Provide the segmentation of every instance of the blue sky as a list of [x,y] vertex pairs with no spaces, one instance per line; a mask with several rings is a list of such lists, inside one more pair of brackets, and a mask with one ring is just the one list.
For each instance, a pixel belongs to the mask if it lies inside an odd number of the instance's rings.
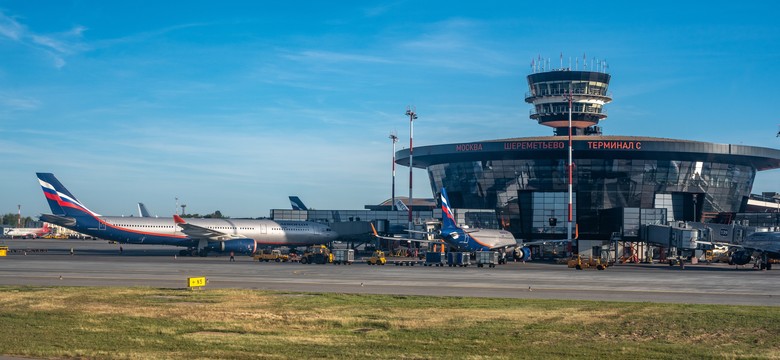
[[[776,3],[708,2],[706,7],[682,2],[498,2],[406,1],[280,2],[269,6],[266,2],[134,1],[0,1],[0,213],[15,212],[18,203],[28,217],[49,211],[33,173],[37,171],[53,172],[92,211],[113,215],[135,213],[135,202],[144,201],[152,213],[168,217],[174,210],[177,196],[190,212],[207,213],[219,210],[232,217],[267,216],[270,208],[289,208],[287,196],[296,194],[313,208],[360,209],[390,197],[391,131],[399,133],[398,150],[408,145],[407,105],[416,105],[415,145],[421,145],[552,134],[528,118],[530,106],[523,101],[531,59],[541,55],[558,65],[559,55],[605,59],[610,63],[612,103],[607,106],[609,118],[602,123],[605,134],[652,136],[779,148],[778,86],[780,79],[780,26],[775,18],[780,9]],[[759,173],[753,191],[780,191],[780,171]],[[415,171],[415,198],[432,196],[425,171]],[[398,167],[397,194],[408,195],[408,168]]]

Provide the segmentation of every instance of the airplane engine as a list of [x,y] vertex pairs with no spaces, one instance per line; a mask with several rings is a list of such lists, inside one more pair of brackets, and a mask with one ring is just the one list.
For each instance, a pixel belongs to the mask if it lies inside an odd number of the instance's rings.
[[245,254],[252,255],[256,250],[256,244],[255,240],[247,238],[248,239],[236,239],[216,242],[216,241],[209,242],[206,250],[226,253],[231,251],[238,254]]
[[527,247],[520,247],[515,250],[515,255],[517,259],[522,261],[526,261],[530,260],[531,254],[531,250]]
[[752,260],[752,251],[746,251],[742,250],[744,251],[737,251],[732,254],[731,259],[729,263],[731,265],[744,265],[748,263]]

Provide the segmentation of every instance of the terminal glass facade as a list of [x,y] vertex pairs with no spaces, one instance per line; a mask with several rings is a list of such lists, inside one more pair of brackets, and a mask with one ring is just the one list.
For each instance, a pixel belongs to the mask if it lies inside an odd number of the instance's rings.
[[[573,181],[576,221],[582,238],[602,239],[609,236],[609,232],[601,229],[599,219],[603,210],[620,208],[665,209],[670,219],[689,221],[699,220],[704,212],[739,212],[744,208],[757,171],[752,166],[700,161],[634,159],[575,159]],[[445,186],[453,208],[495,209],[498,217],[516,235],[527,239],[551,237],[560,238],[561,229],[565,232],[565,216],[558,217],[568,202],[568,185],[566,161],[561,159],[509,159],[437,164],[428,166],[429,177],[435,193]],[[550,210],[558,219],[558,229],[544,224],[550,217]]]

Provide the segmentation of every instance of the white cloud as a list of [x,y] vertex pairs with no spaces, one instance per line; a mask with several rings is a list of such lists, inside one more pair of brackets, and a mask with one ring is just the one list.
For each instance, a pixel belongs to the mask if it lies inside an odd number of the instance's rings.
[[36,99],[32,98],[26,98],[12,97],[7,94],[0,94],[0,106],[6,110],[30,110],[38,108],[40,105],[40,101]]
[[342,63],[346,62],[353,63],[392,63],[392,61],[384,57],[359,54],[341,53],[337,52],[308,50],[295,54],[283,55],[284,58],[295,60],[300,60],[335,63]]
[[54,34],[44,34],[36,33],[14,19],[0,12],[0,34],[12,40],[39,50],[41,53],[54,59],[53,65],[59,69],[66,65],[65,56],[71,55],[88,50],[89,48],[82,40],[83,33],[87,28],[79,25],[66,32]]
[[371,18],[383,15],[395,8],[399,7],[405,3],[405,1],[397,1],[389,3],[382,4],[371,7],[365,8],[363,10],[364,16]]
[[13,40],[19,40],[21,34],[25,31],[24,27],[20,24],[14,19],[0,12],[0,34]]

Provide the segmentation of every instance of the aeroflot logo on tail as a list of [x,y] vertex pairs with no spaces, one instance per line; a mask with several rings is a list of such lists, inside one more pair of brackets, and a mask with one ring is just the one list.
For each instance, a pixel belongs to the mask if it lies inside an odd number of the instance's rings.
[[442,210],[445,216],[450,219],[454,222],[454,216],[453,216],[446,198],[445,196],[442,196],[441,201],[442,199]]

